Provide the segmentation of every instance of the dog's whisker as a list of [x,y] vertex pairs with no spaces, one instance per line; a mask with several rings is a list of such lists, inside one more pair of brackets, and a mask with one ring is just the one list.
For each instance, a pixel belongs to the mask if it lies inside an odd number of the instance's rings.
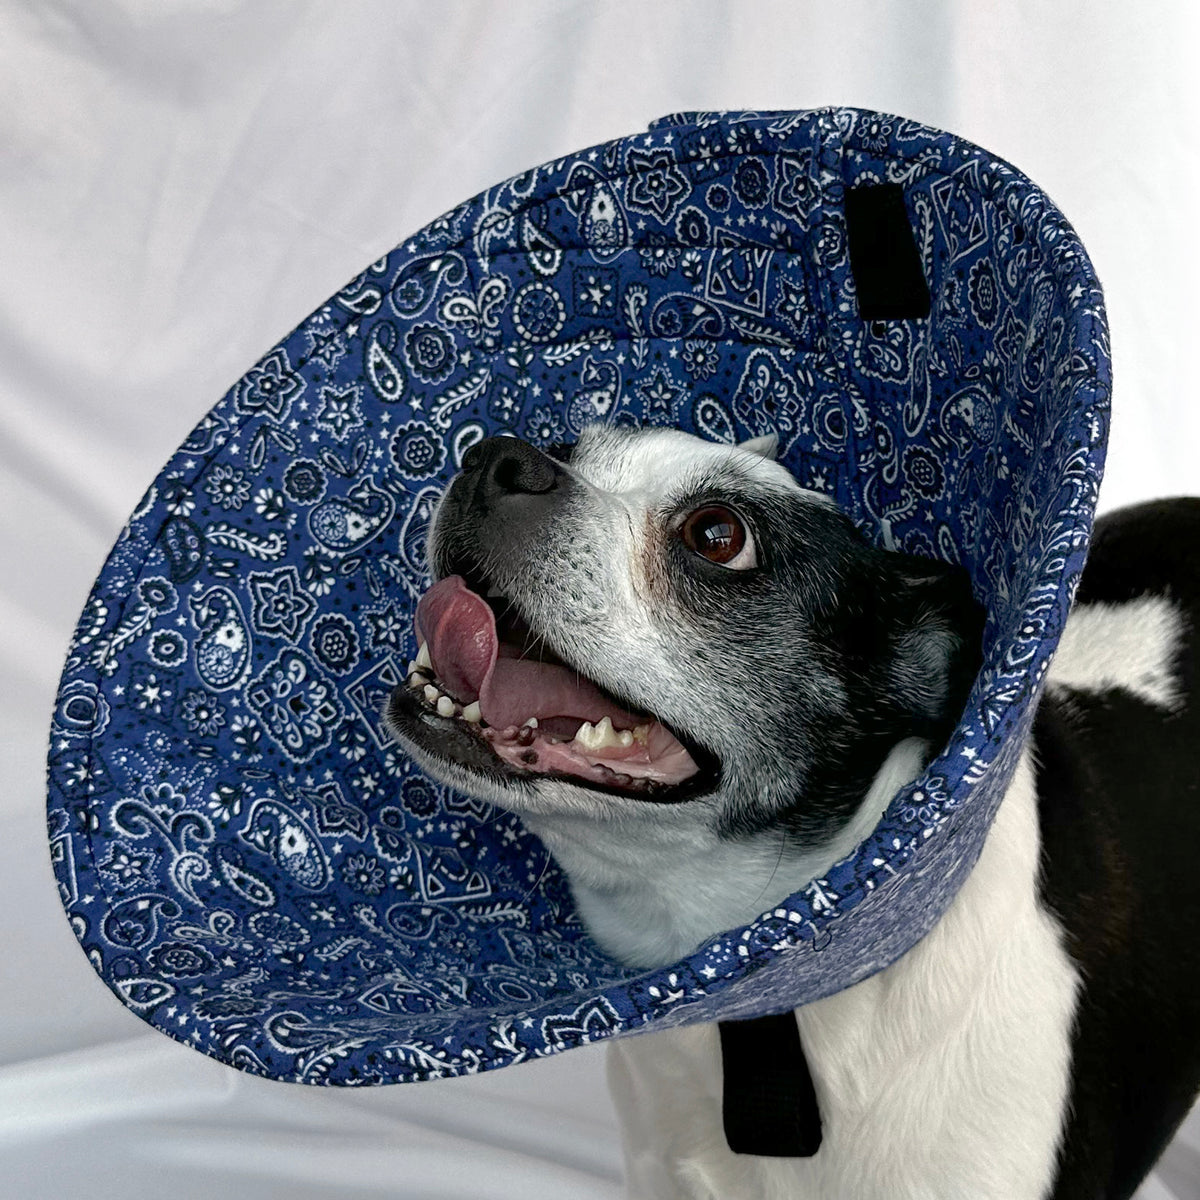
[[522,897],[519,903],[524,903],[530,899],[541,883],[549,868],[552,860],[551,854],[547,851],[542,867],[537,878],[531,886]]
[[770,875],[766,882],[751,902],[750,907],[754,907],[760,900],[770,892],[785,855],[788,841],[788,837],[786,828],[779,828],[779,848],[775,863]]

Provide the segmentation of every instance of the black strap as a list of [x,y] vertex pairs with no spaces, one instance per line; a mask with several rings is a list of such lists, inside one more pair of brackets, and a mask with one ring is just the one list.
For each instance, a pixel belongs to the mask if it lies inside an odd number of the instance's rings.
[[774,1157],[810,1157],[816,1153],[822,1141],[821,1118],[811,1077],[793,1012],[719,1024],[723,1077],[723,1123],[728,1146],[735,1153]]
[[858,299],[860,317],[865,320],[918,319],[928,317],[931,305],[930,293],[923,273],[921,257],[906,210],[903,189],[898,183],[849,187],[844,192],[848,247]]

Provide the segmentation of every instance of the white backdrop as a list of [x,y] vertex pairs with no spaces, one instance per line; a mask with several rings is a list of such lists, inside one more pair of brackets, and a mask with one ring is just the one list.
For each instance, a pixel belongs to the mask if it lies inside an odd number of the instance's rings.
[[[59,906],[45,847],[43,758],[53,694],[72,628],[96,572],[141,493],[196,421],[261,354],[361,268],[456,202],[524,168],[687,108],[798,108],[843,103],[897,112],[959,133],[1013,162],[1047,190],[1077,227],[1107,290],[1115,354],[1115,417],[1102,507],[1200,488],[1200,407],[1193,384],[1200,313],[1200,251],[1195,216],[1200,185],[1200,29],[1188,3],[878,0],[554,2],[190,0],[1,0],[0,18],[0,746],[0,1196],[21,1200],[140,1195],[267,1197],[612,1198],[620,1195],[620,1159],[597,1052],[586,1050],[478,1078],[354,1093],[275,1084],[242,1075],[150,1031],[105,989],[79,951]],[[1200,1194],[1200,1120],[1195,1116],[1139,1197],[1190,1200]]]

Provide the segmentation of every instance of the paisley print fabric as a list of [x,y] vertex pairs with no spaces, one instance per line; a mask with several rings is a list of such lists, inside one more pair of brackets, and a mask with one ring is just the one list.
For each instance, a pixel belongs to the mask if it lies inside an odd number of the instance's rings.
[[[61,684],[49,748],[49,835],[57,878],[72,927],[97,971],[128,1006],[168,1035],[246,1071],[306,1083],[368,1084],[472,1073],[645,1027],[776,1012],[848,986],[889,964],[932,927],[971,868],[1012,769],[1084,559],[1108,426],[1108,345],[1100,290],[1073,230],[1039,191],[1012,168],[950,135],[882,114],[829,109],[805,113],[685,114],[506,181],[459,206],[368,267],[263,358],[200,423],[152,486],[108,558],[79,622]],[[777,431],[783,458],[805,486],[829,493],[881,544],[964,563],[989,611],[985,664],[952,742],[853,855],[749,927],[730,931],[668,969],[637,974],[608,961],[584,935],[562,876],[516,820],[425,779],[385,733],[379,709],[415,652],[410,619],[425,581],[424,533],[434,501],[470,446],[489,434],[511,431],[540,445],[571,438],[590,421],[676,426],[722,442]],[[927,320],[861,321],[847,247],[843,190],[873,181],[900,184],[933,299]]]

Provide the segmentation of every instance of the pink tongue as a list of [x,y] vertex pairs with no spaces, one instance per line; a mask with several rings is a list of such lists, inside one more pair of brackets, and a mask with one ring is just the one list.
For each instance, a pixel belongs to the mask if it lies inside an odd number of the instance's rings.
[[429,649],[434,672],[446,691],[464,704],[479,700],[484,721],[498,729],[522,724],[530,718],[570,717],[595,724],[608,715],[617,728],[632,728],[635,722],[631,715],[604,697],[587,679],[564,667],[501,654],[494,616],[485,600],[467,588],[461,576],[450,576],[438,582],[419,600],[415,622]]
[[530,718],[570,717],[596,724],[608,715],[617,729],[632,729],[636,723],[629,713],[608,700],[587,680],[565,667],[524,659],[500,657],[481,691],[481,709],[484,719],[491,725],[501,729],[513,724],[521,725]]
[[497,660],[498,640],[493,613],[484,599],[468,589],[461,576],[450,576],[440,581],[422,596],[417,608],[416,623],[418,632],[428,646],[435,674],[448,691],[465,705],[477,699]]

